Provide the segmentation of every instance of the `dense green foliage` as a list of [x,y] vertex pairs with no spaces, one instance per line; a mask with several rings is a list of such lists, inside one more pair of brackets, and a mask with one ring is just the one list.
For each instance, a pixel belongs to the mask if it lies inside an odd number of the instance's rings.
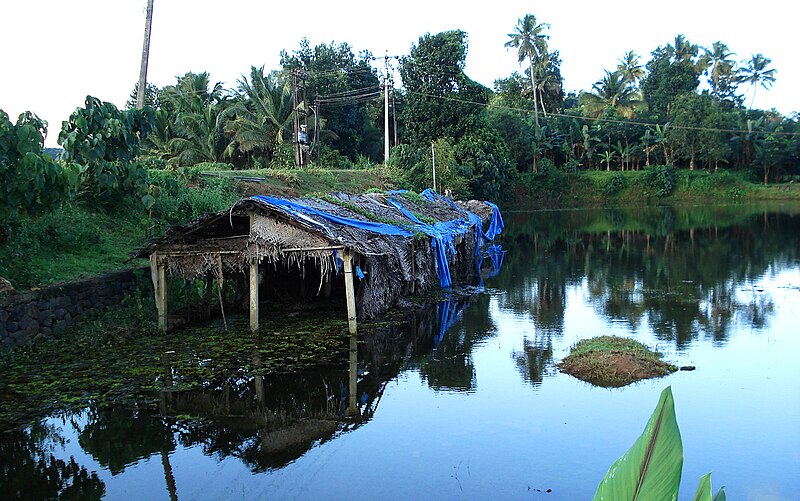
[[77,181],[77,170],[70,165],[66,166],[56,161],[42,149],[47,131],[47,124],[30,112],[22,113],[15,124],[11,123],[7,114],[0,108],[0,245],[2,245],[2,224],[15,212],[34,214],[40,213],[61,202],[74,187]]
[[148,135],[153,125],[154,111],[149,107],[139,110],[120,111],[114,105],[91,96],[87,96],[84,108],[78,108],[63,125],[58,140],[64,149],[63,160],[79,165],[85,190],[92,195],[93,202],[102,205],[111,204],[114,197],[140,194],[147,185],[147,174],[144,168],[135,161],[139,153],[140,138]]
[[0,276],[10,280],[15,287],[23,288],[95,274],[128,266],[129,253],[144,244],[147,237],[161,233],[172,224],[183,223],[205,213],[225,209],[240,198],[235,182],[228,178],[214,178],[200,177],[197,169],[181,169],[174,171],[151,171],[147,193],[153,199],[148,208],[137,199],[123,198],[108,205],[101,211],[89,200],[77,200],[73,203],[63,205],[59,210],[42,213],[35,217],[15,213],[0,226],[4,236],[0,243]]

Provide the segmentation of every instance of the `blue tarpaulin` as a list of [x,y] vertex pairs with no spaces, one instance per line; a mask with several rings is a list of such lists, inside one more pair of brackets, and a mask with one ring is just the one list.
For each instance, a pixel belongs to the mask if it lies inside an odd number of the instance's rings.
[[[503,229],[503,222],[497,206],[487,202],[494,210],[488,232],[483,233],[481,217],[459,207],[447,198],[430,190],[425,190],[421,195],[430,201],[444,201],[465,216],[459,219],[431,224],[424,223],[397,200],[388,196],[388,203],[401,212],[412,224],[405,226],[374,222],[340,216],[296,202],[270,196],[258,195],[251,198],[285,213],[295,219],[302,221],[323,232],[329,236],[333,236],[327,226],[313,217],[341,225],[361,229],[383,235],[410,237],[417,231],[430,236],[434,252],[437,273],[441,287],[448,288],[453,285],[447,257],[455,253],[455,237],[465,235],[473,226],[476,233],[476,256],[483,242],[492,240]],[[389,191],[389,195],[402,194],[405,190]],[[334,256],[338,269],[340,260],[334,250]]]

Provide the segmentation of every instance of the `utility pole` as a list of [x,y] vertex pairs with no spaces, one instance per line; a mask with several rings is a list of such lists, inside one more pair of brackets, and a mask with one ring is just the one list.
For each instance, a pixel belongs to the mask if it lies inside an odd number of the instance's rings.
[[146,20],[143,45],[142,55],[139,78],[136,97],[136,109],[142,109],[144,105],[145,94],[146,90],[146,80],[149,56],[150,39],[151,31],[153,7],[153,0],[148,0],[146,12]]
[[[398,146],[397,131],[397,121],[396,112],[395,95],[392,91],[392,104],[393,126],[393,146]],[[393,80],[394,79],[390,80],[390,84],[393,91],[394,84]]]
[[435,153],[434,142],[431,143],[432,159],[432,169],[433,187],[433,191],[436,192],[436,172]]
[[389,57],[387,52],[385,59],[384,89],[384,120],[385,132],[384,137],[385,141],[384,150],[384,163],[388,163],[390,151],[389,140],[389,90]]
[[301,70],[292,70],[291,75],[291,81],[293,116],[293,134],[292,139],[294,148],[295,165],[298,167],[304,167],[308,166],[307,125],[306,98],[305,91],[305,84],[306,74]]

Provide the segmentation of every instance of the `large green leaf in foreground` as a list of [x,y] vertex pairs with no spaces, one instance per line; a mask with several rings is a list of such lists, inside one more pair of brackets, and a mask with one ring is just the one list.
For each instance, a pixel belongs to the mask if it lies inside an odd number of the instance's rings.
[[596,491],[594,500],[619,501],[639,501],[652,500],[657,501],[676,500],[680,484],[683,456],[682,443],[674,409],[674,402],[671,388],[667,387],[662,391],[659,401],[642,434],[628,451],[612,465]]

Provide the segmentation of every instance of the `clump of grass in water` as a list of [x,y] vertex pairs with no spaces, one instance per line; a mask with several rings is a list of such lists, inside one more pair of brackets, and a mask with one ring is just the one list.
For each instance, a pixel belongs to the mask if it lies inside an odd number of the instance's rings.
[[572,348],[570,353],[558,366],[564,372],[594,385],[606,387],[619,387],[644,379],[664,376],[678,369],[674,366],[661,360],[664,355],[634,340],[615,336],[601,336],[580,341]]

